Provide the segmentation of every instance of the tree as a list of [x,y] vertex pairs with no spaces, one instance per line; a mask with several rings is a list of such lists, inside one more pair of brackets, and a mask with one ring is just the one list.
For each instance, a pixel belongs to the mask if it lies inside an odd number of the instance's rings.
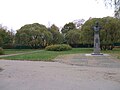
[[[105,6],[110,6],[108,5],[113,6],[114,6],[114,14],[115,12],[114,16],[119,19],[120,19],[120,0],[104,0]],[[98,1],[100,0],[96,0]]]
[[44,25],[36,23],[32,23],[34,24],[29,24],[25,25],[18,30],[16,34],[16,44],[23,45],[24,46],[28,46],[34,48],[36,48],[45,47],[51,43],[52,39],[52,35],[47,29]]
[[100,24],[102,29],[100,30],[100,34],[101,48],[102,49],[106,50],[107,49],[111,49],[112,51],[114,43],[120,43],[120,36],[119,38],[120,34],[120,24],[119,26],[120,20],[117,19],[112,17],[105,17],[103,18],[94,18],[85,22],[85,23],[82,27],[82,32],[81,30],[82,36],[82,43],[87,44],[93,44],[93,37],[94,39],[93,31],[93,27],[96,21],[99,21]]
[[59,28],[53,24],[49,29],[49,30],[52,34],[53,37],[52,44],[59,44],[63,43],[64,38],[62,34],[59,32]]
[[120,19],[120,0],[114,0],[115,10],[115,17],[119,19]]
[[93,44],[94,36],[93,28],[95,24],[96,21],[100,21],[99,18],[92,18],[94,19],[90,19],[86,21],[83,25],[81,29],[81,33],[82,37],[81,35],[82,39],[82,43],[85,44]]
[[14,35],[13,32],[8,31],[10,30],[6,30],[8,29],[1,26],[0,29],[0,46],[6,48],[10,48],[8,46],[13,44]]
[[76,29],[76,27],[74,23],[72,22],[69,23],[64,25],[64,26],[61,31],[63,34],[64,34],[71,30]]
[[76,46],[81,43],[81,31],[79,30],[70,30],[72,31],[68,31],[65,36],[65,38],[68,44],[73,45],[71,46]]
[[83,19],[76,19],[78,20],[74,20],[73,23],[75,24],[76,28],[80,29],[83,24],[84,24],[85,20]]
[[120,36],[119,38],[120,34],[120,24],[119,26],[120,21],[120,20],[119,20],[115,18],[109,17],[104,17],[106,18],[102,18],[102,22],[103,22],[102,26],[103,26],[100,34],[101,38],[101,49],[105,49],[104,50],[108,49],[112,50],[114,46],[114,43],[120,43]]

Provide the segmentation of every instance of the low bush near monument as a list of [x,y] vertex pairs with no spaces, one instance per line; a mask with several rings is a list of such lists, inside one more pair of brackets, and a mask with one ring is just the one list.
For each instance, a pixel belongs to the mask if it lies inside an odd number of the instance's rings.
[[71,50],[73,48],[71,46],[64,44],[60,44],[56,45],[51,45],[46,47],[45,49],[49,51],[64,51]]
[[4,50],[0,47],[0,55],[3,55],[4,54]]

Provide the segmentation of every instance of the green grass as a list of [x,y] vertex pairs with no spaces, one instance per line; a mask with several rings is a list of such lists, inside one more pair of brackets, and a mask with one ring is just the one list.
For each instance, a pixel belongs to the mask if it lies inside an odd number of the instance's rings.
[[[17,60],[28,60],[43,61],[50,61],[59,55],[69,54],[84,53],[91,53],[92,51],[92,49],[90,48],[73,48],[72,50],[66,51],[53,51],[39,50],[39,51],[27,54],[25,54],[13,56],[1,57],[0,59],[4,59]],[[23,50],[22,50],[23,52],[25,51]],[[15,52],[14,50],[13,52]],[[9,53],[11,53],[10,51]]]
[[115,49],[111,50],[102,51],[102,53],[106,53],[112,55],[112,56],[118,58],[116,59],[120,59],[120,48],[113,48]]
[[[0,59],[15,60],[30,60],[35,61],[33,60],[38,61],[52,61],[52,59],[53,59],[59,55],[71,54],[84,53],[92,53],[93,51],[93,49],[91,48],[73,48],[72,50],[68,51],[49,51],[41,50],[37,50],[37,52],[32,52],[30,51],[36,51],[31,49],[27,50],[20,50],[22,51],[16,50],[10,50],[12,51],[6,50],[6,54],[13,54],[14,52],[14,54],[19,52],[19,53],[23,52],[21,53],[25,52],[23,53],[27,52],[31,52],[31,53],[30,53],[19,55],[14,56],[0,57]],[[117,48],[113,49],[112,51],[110,50],[106,51],[102,51],[102,53],[106,53],[115,56],[113,57],[118,57],[116,58],[120,59],[120,48],[115,49]]]

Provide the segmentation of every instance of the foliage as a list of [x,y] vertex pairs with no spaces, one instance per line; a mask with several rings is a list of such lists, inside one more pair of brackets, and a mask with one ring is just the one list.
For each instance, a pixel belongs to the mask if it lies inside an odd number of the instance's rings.
[[83,19],[76,19],[78,20],[74,20],[73,22],[78,30],[79,29],[80,29],[83,24],[84,24],[85,20]]
[[56,45],[51,45],[46,47],[45,49],[49,51],[62,51],[71,50],[72,49],[71,46],[64,44],[60,44]]
[[115,9],[114,13],[115,11],[115,17],[119,19],[120,19],[120,0],[114,0]]
[[83,26],[82,25],[81,31],[82,43],[85,44],[93,44],[94,36],[93,27],[95,24],[95,22],[99,20],[100,22],[99,18],[95,18],[87,20]]
[[[108,6],[106,7],[110,6],[114,7],[114,16],[119,19],[120,19],[120,0],[104,0],[105,6]],[[100,1],[98,0],[97,0],[95,1]]]
[[7,35],[6,29],[5,29],[2,27],[0,27],[0,45],[1,47],[4,43],[5,37],[6,39],[6,33]]
[[74,45],[75,46],[81,43],[81,36],[80,27],[78,30],[77,28],[75,24],[76,23],[71,22],[69,23],[64,25],[64,26],[61,31],[62,31],[62,32],[64,36],[64,43],[66,43],[70,45]]
[[16,38],[15,36],[16,40],[15,38],[16,44],[20,45],[29,46],[33,48],[44,47],[50,44],[52,40],[52,35],[47,29],[45,26],[37,23],[32,23],[34,24],[29,24],[25,25],[18,30],[16,34]]
[[64,26],[61,31],[63,34],[64,34],[71,30],[76,29],[76,27],[74,23],[72,22],[69,23],[64,25]]
[[0,46],[3,47],[6,45],[12,45],[13,43],[14,36],[13,32],[8,31],[6,28],[2,27],[0,27]]
[[120,19],[120,0],[105,0],[105,2],[108,6],[108,4],[112,6],[114,6],[114,7],[115,11],[114,9],[115,15],[115,17],[119,19]]
[[[116,43],[120,43],[120,36],[119,38],[120,34],[120,23],[119,25],[120,21],[120,20],[114,18],[108,17],[104,18],[102,18],[102,21],[107,23],[105,23],[105,25],[103,22],[103,29],[102,29],[100,34],[101,40],[102,46],[105,46],[102,48],[100,48],[105,50],[108,49],[113,49],[113,44]],[[107,22],[106,21],[107,19]]]
[[59,32],[59,28],[53,24],[49,29],[49,30],[52,34],[53,38],[52,40],[52,44],[59,44],[63,43],[64,38],[62,34]]
[[93,40],[94,36],[93,33],[94,35],[93,31],[93,27],[96,21],[100,21],[99,22],[101,28],[100,33],[101,49],[107,50],[105,49],[111,49],[112,51],[113,47],[113,44],[116,43],[120,43],[120,36],[119,38],[120,34],[120,20],[117,19],[112,17],[105,17],[103,18],[94,18],[87,21],[86,22],[82,27],[81,36],[82,34],[82,43],[89,44],[93,44]]
[[65,38],[68,44],[73,45],[73,44],[76,45],[81,43],[81,31],[79,30],[70,30],[72,31],[68,31],[65,36]]
[[0,47],[0,55],[3,55],[4,54],[4,50]]

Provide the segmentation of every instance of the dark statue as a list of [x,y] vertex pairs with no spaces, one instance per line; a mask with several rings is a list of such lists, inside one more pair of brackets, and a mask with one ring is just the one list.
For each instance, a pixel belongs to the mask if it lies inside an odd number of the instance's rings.
[[97,21],[95,27],[94,25],[94,30],[95,34],[99,34],[100,29],[101,29],[98,22]]
[[96,22],[94,28],[93,26],[94,32],[94,50],[93,55],[101,55],[100,50],[100,40],[99,33],[101,28],[100,27],[98,22]]

